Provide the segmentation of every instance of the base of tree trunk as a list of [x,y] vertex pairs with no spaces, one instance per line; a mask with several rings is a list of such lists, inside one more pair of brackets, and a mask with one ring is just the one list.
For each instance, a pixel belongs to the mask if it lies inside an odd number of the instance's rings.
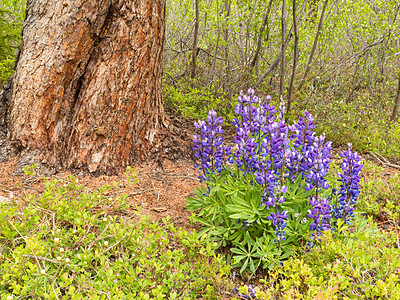
[[[46,159],[46,155],[37,149],[24,148],[19,145],[12,142],[7,135],[7,115],[12,93],[12,76],[4,85],[0,93],[0,163],[4,162],[17,157],[17,162],[15,166],[15,170],[16,174],[23,173],[24,168],[37,164],[36,170],[38,174],[42,174],[48,176],[55,174],[66,169],[60,164],[49,164]],[[135,164],[137,165],[145,161],[150,161],[162,165],[165,159],[173,161],[181,159],[193,159],[191,148],[191,134],[181,125],[167,118],[168,126],[161,129],[156,138],[158,142],[157,150],[148,152],[146,156],[142,156],[142,158],[137,160]],[[74,168],[68,170],[81,174],[102,175],[115,175],[124,171],[123,169],[103,172],[99,171],[91,173],[84,169]]]
[[[34,150],[28,148],[24,149],[19,149],[15,147],[3,132],[0,132],[0,163],[5,162],[17,157],[17,162],[15,166],[15,172],[18,174],[23,173],[25,168],[36,164],[36,168],[37,174],[48,176],[55,174],[66,169],[59,165],[49,165],[44,158],[44,155],[38,149]],[[137,160],[133,167],[145,162],[152,162],[162,166],[165,160],[174,161],[185,159],[191,160],[193,158],[191,153],[190,140],[187,134],[174,125],[171,125],[173,134],[166,131],[160,138],[162,142],[160,151],[152,153],[144,160]],[[120,175],[124,170],[107,171],[103,172],[99,171],[93,172],[83,169],[71,168],[68,170],[74,173],[97,176],[104,175]]]

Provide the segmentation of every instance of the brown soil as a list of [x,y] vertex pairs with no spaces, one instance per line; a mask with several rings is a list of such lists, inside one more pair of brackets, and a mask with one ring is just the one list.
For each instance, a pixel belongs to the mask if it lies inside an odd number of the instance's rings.
[[[165,160],[162,165],[151,163],[133,168],[137,176],[131,176],[131,184],[128,175],[123,174],[119,176],[105,176],[95,177],[88,175],[82,176],[65,172],[58,173],[47,178],[47,180],[57,179],[69,182],[71,175],[77,179],[79,184],[83,185],[91,191],[96,191],[101,187],[107,184],[111,186],[110,190],[103,192],[103,195],[107,197],[111,200],[116,199],[123,194],[128,194],[127,203],[129,206],[127,213],[129,214],[138,209],[138,205],[142,207],[142,213],[151,215],[153,220],[160,220],[170,215],[173,223],[177,226],[191,227],[188,218],[190,214],[185,208],[185,197],[192,195],[194,187],[199,186],[199,182],[197,178],[197,173],[191,161],[183,160],[173,162]],[[23,173],[18,175],[15,171],[15,166],[17,162],[17,158],[13,158],[7,162],[0,164],[0,196],[10,199],[16,197],[20,198],[30,194],[39,194],[43,193],[45,186],[45,179],[41,176],[37,175],[33,176],[28,176]],[[113,187],[113,182],[119,183]],[[110,213],[113,213],[110,206]]]

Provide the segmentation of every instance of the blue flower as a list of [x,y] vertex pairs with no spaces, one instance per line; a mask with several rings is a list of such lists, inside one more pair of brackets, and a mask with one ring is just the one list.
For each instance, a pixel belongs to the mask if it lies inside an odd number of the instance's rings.
[[223,123],[223,119],[217,116],[216,111],[212,110],[208,113],[206,122],[200,120],[194,123],[195,127],[200,130],[200,134],[195,134],[193,140],[193,148],[195,157],[200,159],[201,163],[198,167],[200,172],[203,171],[203,175],[199,176],[201,181],[207,179],[207,175],[215,171],[213,170],[221,171],[224,160],[225,153],[230,151],[230,148],[225,148],[223,145],[223,139],[221,135],[224,131],[221,126]]
[[352,145],[348,143],[348,149],[340,154],[341,158],[343,158],[343,162],[341,165],[342,173],[338,173],[339,179],[341,183],[339,191],[339,203],[335,205],[332,211],[332,215],[337,219],[341,219],[348,224],[353,216],[354,208],[357,202],[357,199],[360,193],[359,184],[361,177],[360,173],[363,166],[360,162],[360,158],[357,152],[351,152]]

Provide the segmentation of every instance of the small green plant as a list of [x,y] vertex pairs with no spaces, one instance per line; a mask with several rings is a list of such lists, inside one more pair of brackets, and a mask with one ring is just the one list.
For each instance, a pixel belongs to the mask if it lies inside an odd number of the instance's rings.
[[21,37],[20,34],[24,19],[25,5],[26,0],[3,0],[0,6],[0,87],[13,72],[13,67],[15,58]]
[[[314,107],[314,110],[320,121],[316,126],[316,131],[320,133],[324,132],[328,138],[340,144],[346,144],[350,142],[360,151],[366,151],[377,152],[387,157],[396,159],[400,157],[400,123],[390,121],[390,112],[381,113],[378,103],[371,103],[372,100],[362,99],[358,99],[351,103],[345,103],[342,101],[332,101],[326,105]],[[389,101],[385,106],[390,107]],[[377,114],[381,117],[376,118]]]
[[379,230],[371,217],[367,220],[360,216],[356,216],[350,230],[339,233],[326,232],[321,238],[320,242],[312,249],[303,254],[292,257],[287,260],[280,266],[270,271],[264,279],[256,286],[252,285],[239,287],[237,293],[241,295],[241,299],[331,299],[400,299],[400,251],[398,247],[398,235],[394,233],[386,233]]
[[136,179],[137,174],[136,173],[136,169],[132,169],[129,165],[124,173],[124,174],[126,178],[127,185],[130,187],[138,182],[137,177]]
[[225,95],[216,96],[208,90],[201,90],[191,87],[187,84],[183,84],[183,86],[179,89],[172,86],[164,86],[165,105],[167,109],[181,114],[184,118],[199,119],[206,117],[209,110],[213,109],[228,119],[232,117],[231,111],[233,107],[231,99]]
[[365,192],[361,195],[358,207],[361,211],[365,212],[370,215],[376,216],[380,214],[386,214],[389,219],[396,224],[400,226],[400,174],[394,171],[392,172],[367,161],[365,164],[365,174],[360,183]]
[[37,164],[35,162],[33,165],[24,167],[23,170],[25,174],[25,175],[29,176],[33,176],[36,175]]

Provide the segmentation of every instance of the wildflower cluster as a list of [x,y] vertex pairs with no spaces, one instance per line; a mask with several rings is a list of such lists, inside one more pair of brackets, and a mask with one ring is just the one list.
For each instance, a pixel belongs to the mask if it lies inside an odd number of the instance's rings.
[[[328,229],[335,223],[333,219],[342,218],[347,221],[353,216],[353,209],[359,194],[359,174],[362,167],[359,163],[359,157],[349,149],[341,155],[344,160],[339,178],[340,187],[338,203],[333,206],[332,194],[338,181],[328,176],[331,157],[332,142],[326,142],[324,136],[317,136],[314,131],[314,118],[307,110],[294,125],[288,126],[284,119],[285,106],[282,101],[277,109],[270,102],[271,98],[267,97],[266,101],[261,101],[254,93],[254,89],[249,89],[246,95],[241,92],[234,110],[238,117],[233,120],[235,135],[233,139],[235,146],[231,148],[224,145],[221,125],[224,121],[211,110],[206,121],[199,121],[194,124],[200,131],[200,135],[195,135],[193,148],[196,156],[201,162],[198,170],[202,172],[201,179],[207,181],[207,195],[201,194],[200,197],[209,197],[203,204],[208,207],[205,212],[201,213],[203,220],[209,212],[211,224],[218,224],[218,219],[222,228],[230,228],[222,237],[223,230],[208,231],[209,236],[213,236],[218,240],[229,240],[234,244],[248,245],[242,249],[250,251],[253,239],[262,240],[267,244],[270,240],[283,247],[302,238],[306,240]],[[196,205],[189,203],[189,209],[195,210],[201,208],[201,199],[197,199]],[[246,233],[237,233],[244,228],[239,223],[246,224]],[[306,226],[309,230],[299,230],[301,226]],[[286,237],[288,227],[291,238]],[[216,202],[209,201],[212,197]],[[306,216],[308,221],[303,221]]]

